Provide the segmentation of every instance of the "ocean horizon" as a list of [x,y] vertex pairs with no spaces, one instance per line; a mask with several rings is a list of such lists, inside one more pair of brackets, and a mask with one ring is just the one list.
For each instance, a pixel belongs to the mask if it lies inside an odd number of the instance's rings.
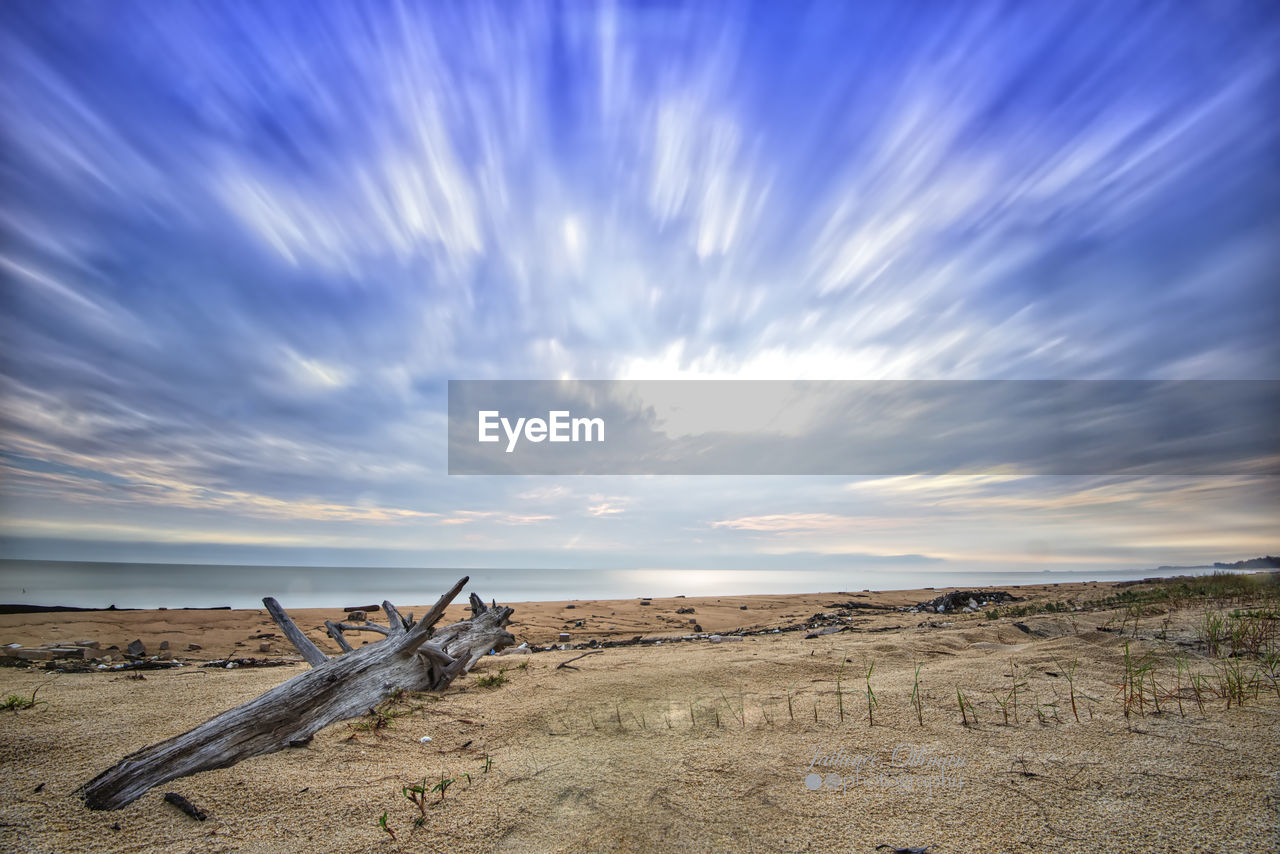
[[277,597],[286,607],[313,608],[358,606],[388,600],[405,606],[431,603],[463,575],[471,577],[466,590],[500,602],[545,601],[650,597],[782,594],[1136,580],[1145,578],[1238,571],[1209,565],[1124,568],[986,570],[929,568],[882,570],[854,569],[589,569],[320,566],[155,563],[0,559],[0,603],[88,608],[257,608],[265,596]]

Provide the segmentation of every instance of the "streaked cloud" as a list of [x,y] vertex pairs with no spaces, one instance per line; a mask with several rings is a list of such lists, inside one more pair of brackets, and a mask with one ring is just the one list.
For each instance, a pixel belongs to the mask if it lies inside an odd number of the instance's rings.
[[62,4],[10,0],[0,24],[0,102],[5,169],[0,170],[0,396],[1,510],[9,536],[399,550],[418,555],[506,554],[543,566],[570,552],[609,566],[643,543],[649,566],[700,565],[773,553],[1007,561],[1170,562],[1248,555],[1269,537],[1278,499],[1269,479],[917,479],[449,478],[445,473],[444,381],[451,378],[797,379],[1276,378],[1276,228],[1274,87],[1280,17],[1259,5],[1113,3],[1084,10],[1035,5],[943,4],[926,16],[891,5],[732,6],[717,4],[342,3]]

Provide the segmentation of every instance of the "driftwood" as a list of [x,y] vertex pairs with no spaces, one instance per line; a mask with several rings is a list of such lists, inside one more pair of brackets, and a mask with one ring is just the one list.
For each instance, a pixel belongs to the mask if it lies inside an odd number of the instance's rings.
[[205,821],[208,815],[202,810],[197,807],[189,800],[180,794],[172,792],[167,792],[164,797],[164,801],[173,805],[192,818],[199,821]]
[[579,668],[570,664],[572,662],[591,655],[601,653],[605,650],[593,650],[574,657],[564,661],[557,665],[556,669],[569,669],[578,670]]
[[117,809],[128,804],[159,783],[202,771],[227,767],[249,757],[269,753],[306,740],[328,724],[364,714],[395,691],[442,691],[458,676],[468,671],[482,656],[515,643],[507,628],[513,608],[486,605],[472,593],[470,619],[432,631],[433,627],[469,579],[464,577],[418,622],[402,617],[389,601],[381,606],[391,622],[383,628],[386,638],[330,659],[304,635],[274,599],[264,599],[267,610],[313,668],[291,679],[251,701],[219,715],[185,733],[137,751],[82,786],[80,792],[87,806],[94,809]]

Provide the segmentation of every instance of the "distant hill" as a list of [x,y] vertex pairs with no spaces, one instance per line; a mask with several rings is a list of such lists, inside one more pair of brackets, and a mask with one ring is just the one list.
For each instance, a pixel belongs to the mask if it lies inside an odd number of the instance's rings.
[[1263,569],[1280,568],[1280,557],[1268,556],[1256,558],[1229,563],[1217,562],[1213,564],[1214,568],[1225,569]]

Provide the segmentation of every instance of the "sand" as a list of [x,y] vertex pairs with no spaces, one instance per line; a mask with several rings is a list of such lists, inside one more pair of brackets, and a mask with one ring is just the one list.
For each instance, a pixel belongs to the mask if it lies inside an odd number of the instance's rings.
[[[872,851],[878,844],[934,846],[934,852],[1280,851],[1280,698],[1263,690],[1239,709],[1209,697],[1202,711],[1190,695],[1125,719],[1116,693],[1125,649],[1187,653],[1198,672],[1211,673],[1209,659],[1192,643],[1202,606],[1144,616],[1136,638],[1116,632],[1122,612],[1102,609],[1022,618],[853,611],[849,631],[806,639],[801,631],[752,636],[738,642],[671,642],[612,648],[557,669],[578,650],[489,657],[442,695],[410,697],[387,727],[367,732],[341,722],[320,732],[310,744],[164,784],[119,812],[90,812],[75,798],[75,788],[131,751],[179,733],[302,672],[305,665],[227,670],[195,667],[198,658],[258,654],[259,634],[278,632],[263,611],[78,612],[0,616],[0,643],[96,639],[103,648],[141,638],[150,650],[166,639],[180,658],[193,641],[192,666],[131,679],[125,673],[53,674],[38,669],[0,668],[0,695],[38,693],[36,708],[0,714],[0,849],[18,851],[836,851]],[[691,617],[709,632],[794,624],[856,595],[843,594],[638,600],[515,604],[518,639],[545,645],[568,625],[575,641],[682,636]],[[1113,588],[1101,584],[1008,588],[1032,600],[1095,601]],[[425,779],[429,789],[443,775],[456,781],[428,805],[424,822],[400,788]],[[1013,665],[1023,680],[1017,721],[1004,725],[994,694],[1007,692]],[[302,610],[293,615],[324,648],[337,651],[316,627],[341,611]],[[864,594],[855,602],[920,603],[941,590]],[[165,791],[180,792],[210,814],[197,823],[161,800]],[[1074,679],[1079,723],[1070,708],[1068,683],[1055,658],[1080,660]],[[972,699],[980,722],[961,725],[955,687]],[[916,663],[921,663],[922,725],[910,701]],[[868,723],[864,674],[873,660],[874,725]],[[1162,658],[1161,685],[1174,685],[1173,659]],[[482,688],[477,679],[502,673],[502,684]],[[394,840],[377,823],[385,811]]]

